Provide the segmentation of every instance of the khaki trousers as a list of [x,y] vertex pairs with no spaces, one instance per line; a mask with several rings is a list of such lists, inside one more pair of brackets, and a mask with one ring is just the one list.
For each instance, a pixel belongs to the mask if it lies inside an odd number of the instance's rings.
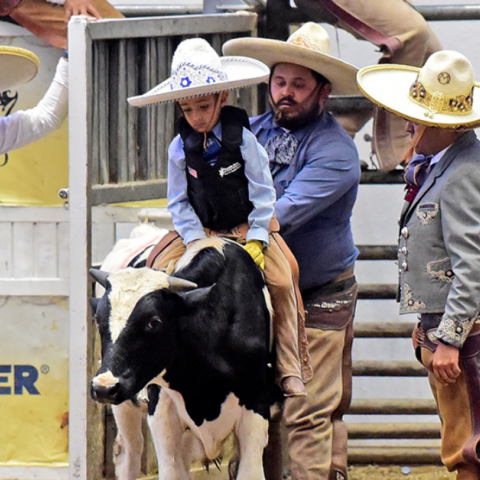
[[[306,380],[303,375],[299,351],[300,345],[304,345],[305,351],[302,358],[305,365],[303,369],[308,374],[310,366],[310,360],[306,346],[306,339],[298,341],[303,329],[297,324],[304,321],[303,312],[303,305],[298,304],[295,292],[294,283],[295,283],[289,261],[282,249],[283,241],[278,233],[271,231],[268,247],[264,250],[265,262],[265,268],[264,273],[268,289],[270,293],[274,312],[273,325],[277,356],[277,370],[276,381],[280,385],[284,377],[293,376]],[[152,265],[156,269],[172,270],[173,264],[179,259],[186,249],[183,243],[183,239],[177,234],[163,250],[158,253]],[[246,230],[225,236],[236,237],[240,243],[244,242]],[[217,233],[206,230],[208,235],[218,235]],[[292,253],[288,250],[292,258]]]
[[[286,398],[283,414],[288,436],[287,444],[292,476],[292,480],[337,480],[339,473],[346,476],[347,464],[347,431],[343,417],[350,405],[352,376],[351,350],[353,338],[353,323],[357,294],[357,284],[342,292],[326,295],[320,295],[310,300],[305,297],[307,337],[313,372],[313,379],[306,384],[307,396]],[[280,427],[281,416],[277,415],[271,420],[269,434],[269,445],[266,452],[265,471],[267,480],[282,480],[282,451]]]
[[[443,49],[440,43],[424,18],[404,0],[334,0],[337,5],[364,23],[386,36],[399,38],[402,46],[391,56],[385,55],[381,58],[380,63],[396,63],[420,67],[433,52]],[[372,148],[377,157],[381,170],[392,170],[402,159],[410,144],[410,139],[405,130],[406,122],[399,117],[388,113],[382,109],[375,108],[373,134],[373,143]],[[334,24],[360,38],[348,25],[339,21],[323,7],[321,0],[295,0],[298,7],[306,11],[314,22],[322,20]],[[336,117],[349,134],[353,137],[371,117],[371,111],[366,111]]]
[[441,424],[441,455],[442,461],[449,471],[457,471],[457,480],[480,480],[480,462],[477,451],[480,441],[480,385],[478,363],[478,353],[480,349],[480,332],[467,338],[464,347],[460,351],[460,365],[461,373],[455,383],[447,386],[442,385],[437,382],[432,372],[433,351],[425,346],[421,346],[421,363],[429,370],[429,382],[436,401]]
[[[9,16],[18,23],[39,37],[56,47],[64,49],[67,48],[67,25],[65,22],[65,11],[63,6],[51,4],[45,0],[22,0],[19,5],[10,12]],[[92,3],[103,18],[123,18],[123,15],[119,12],[106,0],[92,0]]]

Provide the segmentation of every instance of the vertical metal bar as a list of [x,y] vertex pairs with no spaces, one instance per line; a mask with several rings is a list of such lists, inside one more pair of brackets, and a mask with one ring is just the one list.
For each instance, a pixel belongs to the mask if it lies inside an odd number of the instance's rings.
[[[149,175],[154,178],[159,178],[160,173],[161,149],[165,144],[165,138],[166,118],[165,114],[166,106],[165,104],[161,104],[154,108],[155,114],[155,121],[157,130],[153,132],[154,143],[152,151],[152,156],[150,166]],[[156,74],[156,78],[155,83],[160,83],[168,77],[170,72],[166,68],[170,59],[166,56],[168,55],[166,47],[169,39],[165,38],[157,38],[155,42],[155,46],[157,61],[155,70]]]
[[117,171],[118,175],[117,180],[118,183],[123,183],[132,179],[133,175],[129,167],[127,160],[127,147],[126,138],[127,125],[125,113],[124,102],[127,96],[127,83],[126,78],[128,74],[126,38],[118,41],[118,60],[114,66],[110,65],[115,70],[115,75],[111,72],[110,84],[112,89],[111,92],[115,92],[111,99],[111,105],[114,109],[116,121],[115,129],[114,146],[116,157],[114,159],[117,165]]
[[100,119],[102,106],[100,99],[102,98],[98,91],[100,90],[103,82],[99,82],[101,69],[99,64],[102,57],[100,53],[100,46],[103,42],[97,42],[92,51],[93,58],[92,75],[94,80],[92,85],[94,99],[92,107],[92,131],[100,133],[96,135],[92,135],[92,154],[93,160],[90,175],[91,173],[92,183],[102,183],[101,178],[102,173],[100,149],[103,143],[103,139],[100,131],[101,125]]
[[[149,123],[148,151],[147,162],[145,166],[146,170],[148,176],[155,175],[156,149],[156,144],[158,137],[158,105],[154,105],[148,109],[149,115],[148,119]],[[149,90],[159,83],[160,83],[157,71],[158,69],[159,58],[157,50],[157,42],[155,37],[148,40],[149,65],[148,72]]]
[[[137,162],[137,152],[136,129],[138,114],[138,108],[133,107],[128,104],[127,98],[136,94],[137,76],[137,63],[131,61],[126,72],[126,96],[123,98],[119,98],[119,103],[122,107],[122,110],[126,116],[126,152],[129,169],[129,175],[130,181],[141,180],[147,179],[139,175],[139,166]],[[128,59],[137,59],[137,44],[135,39],[127,39],[127,50],[126,54]]]
[[[159,106],[157,110],[157,121],[158,130],[155,137],[155,156],[154,160],[155,178],[166,178],[166,167],[168,162],[167,153],[168,145],[173,138],[174,128],[174,124],[173,109],[177,107],[172,103]],[[157,71],[158,78],[162,81],[170,76],[170,71],[171,59],[173,54],[172,49],[172,39],[168,37],[161,37],[157,39],[157,57],[163,61],[158,62]]]
[[[147,162],[148,146],[149,135],[148,134],[148,107],[142,108],[131,107],[137,109],[138,120],[136,133],[138,150],[137,157],[137,168],[141,175],[145,175]],[[147,86],[149,85],[147,75],[149,63],[149,57],[146,39],[138,39],[138,49],[139,67],[137,71],[137,88],[135,95],[143,94],[148,90]]]
[[[117,93],[108,95],[108,117],[107,119],[109,127],[108,149],[109,163],[109,183],[119,183],[119,166],[120,162],[118,156],[118,112]],[[117,92],[118,87],[119,65],[120,60],[119,57],[119,41],[116,40],[109,43],[109,62],[107,69],[104,73],[105,82],[108,86],[109,92]]]
[[108,72],[109,59],[108,46],[107,42],[103,41],[98,41],[93,46],[93,98],[92,107],[93,111],[92,126],[93,135],[92,140],[93,144],[92,149],[93,158],[92,169],[92,181],[95,183],[105,184],[109,183],[109,151],[108,147],[109,143],[108,106],[109,90],[107,81],[105,81],[105,72]]
[[88,294],[87,266],[90,255],[90,209],[88,193],[89,186],[88,165],[88,107],[87,102],[88,90],[86,65],[89,61],[90,52],[86,36],[87,17],[72,17],[69,26],[69,47],[70,51],[69,74],[69,110],[76,113],[69,118],[69,165],[70,251],[70,304],[69,308],[70,328],[69,358],[69,478],[77,480],[90,480],[87,444],[87,433],[89,412],[88,392],[87,363],[91,334],[90,323],[86,321],[88,312],[87,302]]

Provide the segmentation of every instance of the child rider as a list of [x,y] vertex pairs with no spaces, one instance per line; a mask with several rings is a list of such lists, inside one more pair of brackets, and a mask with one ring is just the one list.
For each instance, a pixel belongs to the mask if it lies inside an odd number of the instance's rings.
[[272,301],[274,313],[273,325],[277,352],[277,382],[286,396],[305,395],[298,350],[298,317],[298,308],[291,268],[286,254],[293,257],[275,229],[274,209],[275,195],[266,152],[251,132],[247,114],[244,110],[226,105],[228,94],[227,90],[262,82],[268,79],[269,70],[264,64],[246,57],[220,57],[204,39],[194,38],[180,43],[172,58],[171,77],[145,94],[127,99],[132,105],[139,106],[175,100],[183,115],[180,121],[179,133],[170,144],[168,152],[168,206],[176,230],[166,246],[155,250],[154,268],[166,268],[172,260],[177,260],[194,241],[214,235],[224,235],[236,238],[264,272]]

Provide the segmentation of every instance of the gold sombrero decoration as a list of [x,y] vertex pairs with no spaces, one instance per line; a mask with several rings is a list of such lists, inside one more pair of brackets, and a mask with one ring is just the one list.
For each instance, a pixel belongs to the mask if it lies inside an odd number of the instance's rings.
[[480,107],[474,106],[474,97],[480,95],[479,89],[480,85],[474,81],[473,67],[465,56],[456,51],[444,50],[432,54],[422,68],[392,64],[385,64],[366,67],[360,70],[357,77],[359,87],[365,96],[381,107],[410,121],[430,127],[449,128],[473,128],[480,125]]
[[332,86],[332,95],[357,96],[361,94],[356,83],[357,68],[350,64],[330,55],[330,41],[327,31],[317,23],[307,22],[290,36],[286,42],[272,39],[246,37],[229,40],[223,46],[223,54],[228,55],[236,55],[240,54],[252,57],[266,64],[270,68],[279,63],[290,63],[308,68],[319,73],[329,80]]
[[23,48],[7,46],[0,46],[0,92],[8,90],[23,84],[27,83],[34,78],[38,71],[40,63],[39,58],[32,52]]

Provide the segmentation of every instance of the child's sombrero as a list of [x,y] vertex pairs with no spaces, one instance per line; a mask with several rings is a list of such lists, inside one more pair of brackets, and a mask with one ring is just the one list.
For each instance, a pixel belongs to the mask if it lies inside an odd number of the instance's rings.
[[220,57],[205,39],[195,38],[183,41],[176,50],[172,60],[171,75],[168,79],[144,94],[128,98],[128,102],[134,106],[143,106],[151,104],[175,101],[185,98],[211,94],[261,83],[268,80],[269,68],[261,62],[251,58],[238,56],[232,57]]

